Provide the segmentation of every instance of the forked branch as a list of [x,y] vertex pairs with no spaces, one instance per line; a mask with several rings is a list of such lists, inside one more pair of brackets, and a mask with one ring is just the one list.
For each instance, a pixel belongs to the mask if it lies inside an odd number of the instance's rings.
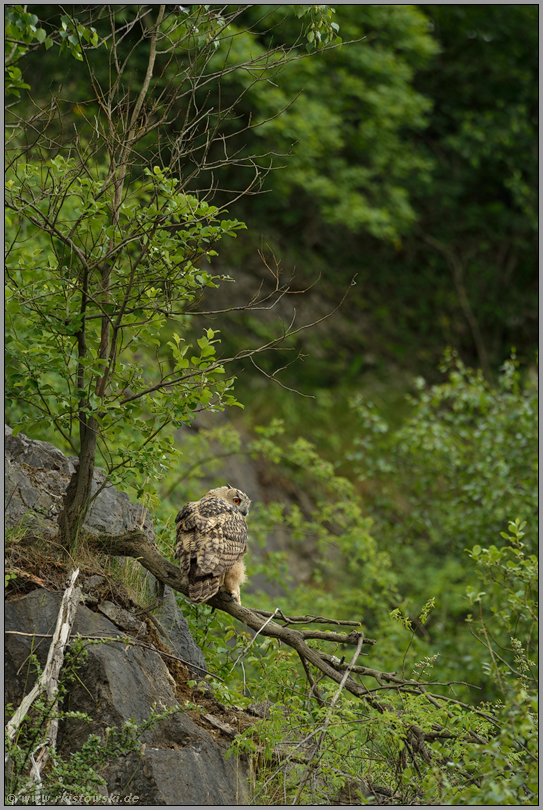
[[[217,594],[207,602],[211,606],[227,613],[251,629],[263,635],[278,639],[294,649],[306,660],[339,685],[344,677],[344,672],[337,669],[334,663],[323,658],[318,650],[307,645],[306,639],[317,638],[334,643],[340,643],[357,646],[362,633],[354,631],[348,634],[331,632],[303,631],[284,626],[232,601],[226,601]],[[143,532],[135,531],[122,535],[103,535],[91,541],[108,554],[132,557],[136,559],[161,582],[188,597],[188,583],[177,566],[165,559],[151,543]],[[345,682],[344,688],[360,697],[370,694],[366,688],[349,677]],[[363,637],[363,644],[376,644],[375,640]]]
[[[394,672],[388,673],[355,664],[363,645],[373,645],[377,643],[374,639],[366,638],[360,630],[352,630],[349,634],[295,629],[288,625],[295,624],[328,623],[361,626],[358,622],[342,622],[319,616],[285,616],[279,608],[272,612],[248,609],[233,601],[226,601],[217,594],[209,600],[207,604],[230,615],[260,635],[276,638],[296,651],[301,659],[313,693],[317,685],[309,670],[310,664],[341,687],[337,694],[344,690],[362,699],[379,713],[393,712],[405,726],[405,737],[417,751],[421,751],[428,756],[424,741],[450,736],[451,732],[436,724],[431,732],[426,732],[409,722],[404,722],[396,709],[389,703],[383,702],[379,693],[390,691],[394,693],[402,692],[420,696],[440,709],[449,702],[456,703],[459,701],[427,691],[430,684],[400,677]],[[102,535],[91,539],[106,554],[134,557],[163,584],[168,585],[181,594],[188,596],[188,583],[178,567],[163,557],[142,531],[135,531],[120,535]],[[357,653],[349,664],[345,663],[345,655],[340,658],[307,645],[307,641],[315,638],[332,643],[353,646],[357,649]],[[370,678],[378,685],[371,688],[356,680],[351,676]],[[478,743],[485,742],[481,736],[468,732],[463,737],[469,741]],[[486,719],[491,719],[488,714],[476,709],[471,709]],[[319,702],[323,700],[320,694],[314,695]],[[472,707],[462,704],[467,709]]]

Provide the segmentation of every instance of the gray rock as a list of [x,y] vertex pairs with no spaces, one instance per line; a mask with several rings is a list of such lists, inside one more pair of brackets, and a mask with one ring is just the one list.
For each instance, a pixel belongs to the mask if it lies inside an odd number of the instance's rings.
[[99,611],[106,616],[118,627],[131,635],[142,637],[146,634],[147,630],[145,623],[139,620],[128,611],[109,601],[107,600],[100,602]]
[[[141,753],[126,755],[108,764],[104,772],[110,797],[114,794],[124,799],[117,804],[197,806],[234,806],[247,803],[247,769],[244,763],[232,757],[224,759],[228,743],[216,739],[209,733],[195,724],[188,714],[180,710],[143,735],[144,748]],[[178,706],[174,682],[161,657],[157,652],[114,640],[123,634],[106,618],[80,604],[72,632],[110,639],[107,643],[87,646],[87,659],[80,662],[77,679],[70,684],[63,708],[88,713],[93,719],[92,726],[77,720],[64,721],[59,734],[58,748],[61,753],[77,750],[91,733],[104,733],[107,727],[119,726],[131,717],[140,723],[148,718],[154,704],[158,709]],[[6,603],[5,620],[6,631],[5,682],[6,700],[16,707],[36,679],[28,662],[29,654],[34,651],[43,666],[51,639],[17,635],[8,631],[20,631],[33,634],[53,634],[62,595],[37,589],[28,595]],[[123,801],[131,793],[132,800]]]
[[[235,768],[230,766],[231,760],[225,761],[220,749],[216,746],[201,743],[176,750],[146,748],[144,766],[140,765],[139,758],[135,753],[126,756],[126,770],[112,768],[108,786],[111,793],[124,796],[129,792],[139,796],[138,804],[152,805],[201,806],[231,806],[246,805],[248,798],[244,768],[235,776]],[[126,772],[136,773],[127,786]]]
[[[68,458],[50,443],[30,439],[20,432],[15,438],[10,427],[5,426],[5,520],[8,527],[23,524],[32,525],[33,529],[48,535],[56,533],[58,520],[63,504],[63,496],[78,462],[77,458]],[[132,504],[127,495],[108,483],[104,471],[97,468],[94,473],[91,493],[96,496],[88,512],[84,527],[87,532],[118,534],[135,529],[143,529],[150,539],[154,541],[154,533],[147,509],[140,504]]]
[[166,585],[162,604],[154,615],[163,630],[172,653],[178,655],[186,661],[195,664],[200,669],[191,669],[192,674],[197,678],[203,675],[201,669],[208,670],[201,650],[195,643],[191,635],[188,623],[178,606],[174,592],[170,587]]
[[86,577],[84,583],[84,590],[90,593],[99,588],[106,583],[106,577],[99,575],[91,575],[93,576]]
[[5,425],[5,456],[31,467],[37,467],[60,472],[64,475],[69,476],[75,471],[74,458],[68,458],[57,448],[48,442],[28,439],[23,433],[14,436],[11,428]]
[[[72,474],[76,469],[77,459],[64,456],[62,452],[48,442],[32,440],[20,433],[15,437],[10,427],[5,426],[6,503],[5,516],[7,527],[27,521],[33,530],[44,531],[46,535],[56,533],[58,517],[62,508],[62,499]],[[87,531],[118,534],[130,529],[143,527],[150,539],[154,541],[154,531],[146,509],[138,504],[132,504],[126,494],[118,491],[111,485],[107,485],[97,497],[88,514],[84,527]],[[201,668],[206,669],[204,657],[192,638],[186,621],[178,607],[172,590],[167,588],[162,606],[156,614],[172,653],[197,666],[192,672],[197,678],[202,675]],[[132,634],[141,634],[145,626],[129,613],[109,603],[104,606],[96,591],[105,581],[102,576],[86,577],[83,587],[87,605],[96,606],[101,603],[101,609],[121,628]],[[106,481],[105,473],[97,468],[94,475],[93,494]]]

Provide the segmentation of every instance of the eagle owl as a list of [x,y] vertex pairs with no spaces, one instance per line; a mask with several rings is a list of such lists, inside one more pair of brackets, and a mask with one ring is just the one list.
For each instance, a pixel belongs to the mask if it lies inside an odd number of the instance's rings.
[[199,501],[187,503],[178,513],[175,520],[177,541],[175,555],[180,561],[180,570],[187,576],[189,584],[189,596],[192,602],[199,604],[206,601],[220,590],[221,596],[236,600],[240,605],[240,586],[245,578],[245,570],[242,558],[247,550],[247,528],[246,517],[249,512],[251,501],[243,492],[228,485],[208,491]]

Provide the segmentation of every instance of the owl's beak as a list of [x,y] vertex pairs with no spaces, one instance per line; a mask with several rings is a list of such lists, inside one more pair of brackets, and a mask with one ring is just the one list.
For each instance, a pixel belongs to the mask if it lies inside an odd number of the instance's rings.
[[241,507],[241,505],[238,509],[242,515],[247,516],[248,514],[248,509],[245,507]]

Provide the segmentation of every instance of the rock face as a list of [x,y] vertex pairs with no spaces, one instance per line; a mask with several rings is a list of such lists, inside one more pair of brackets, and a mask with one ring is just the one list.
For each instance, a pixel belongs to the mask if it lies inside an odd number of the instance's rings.
[[[207,669],[204,657],[201,650],[194,641],[190,632],[188,623],[177,604],[173,590],[166,585],[162,604],[156,612],[155,616],[168,639],[168,645],[172,651],[189,663],[188,667],[192,674],[197,677],[202,675],[201,669]],[[190,663],[195,664],[197,668],[191,669]]]
[[[155,705],[158,711],[178,706],[190,694],[181,695],[189,677],[201,680],[207,668],[203,654],[194,641],[171,588],[166,586],[163,603],[154,616],[161,646],[183,660],[167,667],[159,651],[112,640],[128,636],[152,646],[146,623],[110,598],[111,589],[106,577],[96,574],[81,578],[84,604],[79,605],[72,633],[112,639],[106,643],[87,646],[87,659],[83,662],[63,704],[63,709],[84,712],[93,719],[92,726],[74,719],[62,723],[56,747],[62,755],[79,749],[91,733],[103,734],[108,727],[118,727],[131,718],[140,723],[148,719]],[[182,708],[143,735],[144,750],[112,760],[105,772],[111,804],[200,806],[234,806],[247,803],[247,765],[233,757],[224,759],[231,737],[218,732],[222,723],[212,716],[207,731]],[[63,497],[78,460],[66,457],[48,442],[30,440],[22,434],[15,437],[6,425],[5,455],[6,525],[27,524],[33,534],[54,535]],[[27,664],[30,653],[35,652],[41,664],[45,663],[63,594],[39,588],[6,603],[5,700],[17,707],[36,679]],[[110,485],[106,485],[104,472],[95,470],[93,492],[101,490],[88,513],[84,528],[91,533],[119,534],[134,528],[143,528],[152,541],[155,535],[146,510]],[[125,803],[117,798],[130,794],[133,798]],[[214,700],[207,691],[208,702]]]
[[[15,438],[10,427],[5,426],[5,520],[8,527],[24,522],[31,523],[43,534],[55,534],[58,520],[63,504],[63,497],[71,477],[76,469],[77,458],[63,456],[62,452],[48,442],[31,440],[20,432]],[[135,528],[143,529],[152,540],[155,534],[146,509],[139,504],[132,504],[127,495],[106,482],[106,477],[103,471],[95,469],[92,490],[93,495],[101,490],[90,507],[84,526],[88,532],[104,532],[119,534]]]
[[[62,499],[78,459],[65,457],[62,452],[48,442],[32,440],[20,433],[14,438],[11,428],[5,425],[5,520],[8,527],[23,523],[30,525],[37,531],[47,534],[54,534],[57,530],[57,520],[62,508]],[[128,496],[108,484],[99,494],[89,511],[84,527],[89,532],[119,534],[136,527],[144,529],[151,540],[154,540],[154,531],[146,509],[138,504],[132,504]],[[186,621],[178,607],[172,589],[166,586],[163,603],[156,616],[167,638],[171,651],[198,668],[192,671],[195,676],[202,676],[201,669],[206,669],[204,657],[192,638]],[[93,493],[104,484],[105,474],[97,469],[94,474]]]
[[[123,756],[108,765],[105,773],[109,794],[124,796],[131,793],[136,805],[218,806],[234,806],[247,803],[247,767],[233,757],[225,759],[228,742],[217,739],[194,722],[188,714],[180,710],[143,735],[144,751]],[[83,662],[64,702],[63,709],[86,712],[93,718],[92,727],[80,721],[69,721],[62,726],[57,745],[60,754],[78,749],[91,733],[103,733],[107,727],[119,726],[131,718],[140,722],[148,718],[154,704],[158,709],[178,706],[175,683],[160,655],[156,651],[111,640],[106,643],[87,646],[87,659]],[[5,630],[46,635],[53,632],[61,601],[61,594],[39,589],[6,603]],[[8,632],[6,636],[5,680],[6,700],[16,707],[35,679],[28,667],[28,656],[33,650],[43,666],[51,640]],[[112,621],[80,604],[72,633],[115,639],[124,635]]]

